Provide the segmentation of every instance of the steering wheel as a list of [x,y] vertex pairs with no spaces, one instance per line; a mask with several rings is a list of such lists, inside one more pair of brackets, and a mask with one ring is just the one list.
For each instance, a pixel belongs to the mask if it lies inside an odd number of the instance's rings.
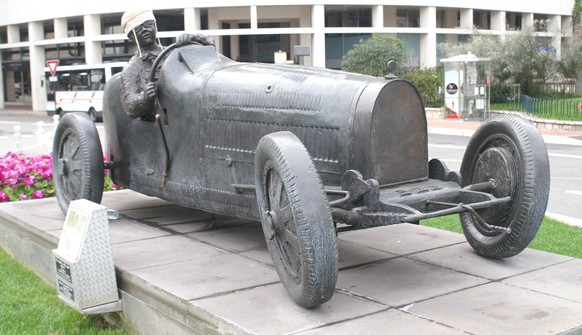
[[169,53],[175,49],[181,47],[188,45],[203,45],[199,43],[194,41],[190,41],[189,43],[181,45],[174,43],[170,45],[164,49],[162,51],[155,60],[152,66],[152,68],[149,79],[149,82],[156,82],[157,80],[156,76],[158,71],[158,67],[161,61],[165,58],[166,58]]

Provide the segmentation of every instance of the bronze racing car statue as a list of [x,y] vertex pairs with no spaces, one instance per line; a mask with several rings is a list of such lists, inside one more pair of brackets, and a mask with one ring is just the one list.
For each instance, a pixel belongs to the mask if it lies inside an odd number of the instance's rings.
[[113,181],[125,188],[184,206],[220,214],[261,221],[268,248],[281,281],[291,298],[299,305],[310,308],[328,301],[334,293],[338,271],[337,232],[403,223],[417,223],[423,219],[459,213],[465,237],[479,255],[498,258],[514,256],[527,247],[541,224],[548,201],[550,173],[546,147],[537,129],[521,118],[504,115],[486,120],[471,138],[463,158],[460,173],[449,170],[442,160],[428,158],[427,122],[422,100],[412,83],[397,78],[385,79],[333,70],[290,65],[239,63],[219,54],[212,46],[190,45],[178,47],[172,45],[159,54],[150,78],[157,82],[156,121],[128,118],[120,103],[120,77],[115,75],[106,85],[103,117],[106,133],[104,162],[99,136],[93,123],[86,115],[72,113],[63,117],[56,131],[53,152],[53,171],[58,203],[65,213],[71,200],[83,198],[100,203],[103,191],[104,169],[109,170]]

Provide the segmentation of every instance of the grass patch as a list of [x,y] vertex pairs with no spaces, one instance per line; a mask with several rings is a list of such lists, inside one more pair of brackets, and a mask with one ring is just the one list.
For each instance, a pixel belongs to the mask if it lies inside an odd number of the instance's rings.
[[[582,258],[582,228],[574,227],[546,217],[543,221],[535,237],[528,247],[535,249],[549,252],[578,258]],[[459,216],[455,215],[445,216],[421,221],[421,225],[461,233],[462,231]]]
[[132,334],[124,329],[111,329],[97,316],[85,316],[64,304],[58,299],[56,290],[45,282],[33,272],[19,263],[0,248],[0,334],[33,334],[66,335],[73,334],[94,335],[127,335]]
[[512,111],[526,112],[524,105],[520,103],[508,102],[510,103],[491,103],[490,108],[491,110]]

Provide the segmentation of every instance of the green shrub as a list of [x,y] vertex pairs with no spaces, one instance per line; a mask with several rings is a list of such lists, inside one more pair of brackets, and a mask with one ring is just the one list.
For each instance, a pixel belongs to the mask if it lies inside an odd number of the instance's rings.
[[404,75],[403,78],[413,83],[417,88],[424,102],[425,106],[436,107],[441,107],[443,104],[443,99],[441,93],[439,93],[439,89],[443,84],[443,75],[440,67],[415,70]]
[[395,60],[398,64],[402,64],[405,57],[405,45],[398,39],[389,35],[377,34],[366,40],[362,40],[351,49],[348,52],[343,58],[342,66],[342,70],[350,72],[354,72],[379,77],[386,75],[387,71],[386,65],[389,60]]

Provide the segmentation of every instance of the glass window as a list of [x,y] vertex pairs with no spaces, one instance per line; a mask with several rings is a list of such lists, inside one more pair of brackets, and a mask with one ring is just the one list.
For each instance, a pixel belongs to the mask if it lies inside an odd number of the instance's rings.
[[325,6],[325,27],[372,27],[372,20],[371,7],[367,6]]

